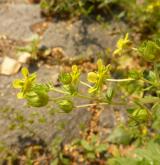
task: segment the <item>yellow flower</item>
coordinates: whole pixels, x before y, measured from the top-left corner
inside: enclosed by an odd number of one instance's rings
[[[90,72],[89,71],[88,76],[87,78],[89,82],[93,83],[97,82],[98,75],[96,75],[98,74],[94,72]]]
[[[113,52],[114,55],[118,55],[116,54],[121,55],[122,54],[124,49],[127,47],[128,47],[128,46],[130,43],[129,36],[128,38],[128,33],[127,33],[124,38],[120,38],[117,42],[117,46],[116,44],[117,49]]]
[[[21,89],[21,91],[17,94],[17,98],[21,99],[25,97],[26,93],[29,92],[36,78],[36,74],[33,74],[29,75],[29,72],[27,68],[22,68],[22,71],[21,71],[24,78],[22,79],[17,79],[13,81],[13,87],[16,88]]]
[[[88,92],[91,93],[96,93],[101,90],[103,85],[106,78],[107,77],[109,76],[110,66],[111,65],[106,66],[104,65],[101,59],[100,58],[97,62],[98,70],[97,72],[89,72],[88,74],[88,78],[87,76],[88,81],[94,84],[91,88],[90,87]]]
[[[71,76],[72,78],[72,82],[74,85],[78,83],[77,82],[79,81],[80,74],[80,71],[78,67],[76,66],[78,65],[73,65],[72,68]]]
[[[150,4],[149,4],[146,9],[147,12],[151,13],[155,11],[155,9],[160,9],[160,2],[155,2]]]

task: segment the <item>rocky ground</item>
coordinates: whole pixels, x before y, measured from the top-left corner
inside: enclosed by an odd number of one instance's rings
[[[80,55],[85,56],[89,54],[95,57],[98,52],[104,53],[107,48],[113,49],[120,32],[125,31],[125,25],[122,23],[114,23],[110,22],[111,26],[107,24],[98,23],[93,20],[87,19],[64,21],[59,21],[55,19],[49,21],[42,17],[41,16],[40,9],[38,5],[28,3],[27,0],[0,0],[0,63],[2,63],[5,56],[15,58],[16,51],[16,47],[24,44],[28,38],[32,37],[32,35],[36,33],[42,37],[41,44],[51,48],[61,48],[67,57],[74,57]],[[53,115],[52,105],[48,108],[39,109],[26,107],[24,102],[16,99],[16,90],[12,88],[12,81],[16,78],[20,77],[20,73],[18,73],[13,75],[7,76],[0,74],[0,105],[1,109],[0,116],[0,141],[10,146],[16,146],[19,148],[32,142],[41,141],[46,144],[50,144],[55,137],[60,136],[66,141],[70,140],[79,135],[81,129],[80,125],[85,125],[86,128],[90,122],[91,118],[91,112],[86,109],[81,109],[71,113],[70,115],[62,114],[64,113]],[[103,107],[103,108],[99,116],[98,125],[99,128],[105,131],[100,133],[102,137],[106,135],[109,128],[113,127],[116,123],[116,112],[114,107]],[[36,69],[39,80],[43,82],[52,81],[56,84],[60,66],[56,65],[52,66],[41,65]],[[26,121],[34,116],[35,123],[27,126],[29,127],[22,129],[12,129],[15,117],[15,112],[18,114],[23,114]],[[36,132],[36,136],[30,136],[30,130]],[[120,117],[122,120],[124,115],[122,110]],[[36,67],[33,65],[31,70]],[[45,119],[46,123],[42,123]],[[123,110],[123,107],[118,108]],[[83,103],[83,100],[79,101]]]

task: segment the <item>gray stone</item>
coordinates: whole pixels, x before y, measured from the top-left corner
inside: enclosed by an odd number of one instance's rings
[[[116,30],[117,29],[126,29],[123,23],[114,24],[116,23],[111,23],[111,26],[103,26],[102,24],[92,20],[81,19],[74,22],[66,21],[57,21],[50,22],[49,26],[46,30],[43,35],[41,44],[50,47],[60,47],[64,50],[67,55],[76,55],[89,53],[94,55],[100,51],[105,53],[106,48],[114,48],[119,35],[115,35],[111,34],[114,26]],[[43,18],[41,17],[39,5],[23,4],[10,4],[6,5],[0,5],[0,20],[1,24],[0,29],[0,35],[6,35],[10,38],[18,40],[24,40],[30,38],[33,34],[31,27],[35,24],[43,21]]]
[[[105,128],[113,128],[115,126],[115,122],[114,109],[112,106],[104,106],[104,111],[103,109],[100,115],[100,119],[99,123],[100,127]]]
[[[30,28],[32,24],[42,21],[42,19],[40,13],[40,9],[38,5],[17,4],[10,4],[8,5],[1,5],[0,8],[0,20],[1,24],[0,29],[0,35],[6,35],[13,39],[19,40],[23,40],[27,39],[33,35],[33,34]]]
[[[117,109],[117,106],[109,105],[106,106],[103,106],[103,109],[100,115],[99,122],[99,133],[102,140],[107,140],[107,136],[110,134],[114,127],[118,126],[121,123],[126,123],[128,116],[127,118],[126,107],[122,106],[119,106]],[[118,115],[117,117],[116,113],[117,111]]]
[[[73,23],[63,21],[52,23],[51,23],[49,27],[46,31],[43,36],[42,43],[43,44],[49,47],[62,47],[68,56],[69,55],[75,55],[84,54],[89,51],[90,52],[93,54],[100,52],[98,51],[105,52],[106,48],[114,48],[118,37],[117,35],[111,35],[110,31],[112,31],[111,27],[107,27],[102,26],[102,24],[95,22],[97,21],[93,21],[79,20],[81,21],[76,21]],[[125,26],[123,24],[119,24],[120,28],[121,27]]]
[[[0,0],[0,4],[13,3],[20,4],[24,4],[28,3],[28,0]]]

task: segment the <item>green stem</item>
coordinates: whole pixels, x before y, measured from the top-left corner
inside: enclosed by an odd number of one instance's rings
[[[76,108],[83,108],[91,106],[100,105],[108,105],[108,103],[102,103],[96,104],[98,103],[95,103],[91,104],[87,104],[76,106]]]
[[[76,96],[80,98],[93,99],[90,97],[85,95],[79,94]]]
[[[138,50],[139,49],[132,47],[134,48],[130,48],[133,50],[137,52]]]
[[[56,101],[60,99],[63,99],[65,97],[58,97],[56,98],[49,98],[49,101]]]
[[[59,89],[53,88],[50,90],[53,91],[63,94],[68,94],[68,93]]]
[[[80,83],[90,88],[92,87],[92,86],[82,81],[80,81]]]
[[[157,83],[155,83],[143,78],[139,79],[143,81],[144,81],[144,82],[149,84],[155,87],[159,87],[159,84]]]
[[[122,106],[127,104],[128,103],[122,102],[117,103],[115,102],[111,102],[111,105],[115,105]]]
[[[154,83],[146,79],[142,78],[140,79],[146,83],[153,85],[156,85]]]
[[[157,82],[160,82],[160,77],[158,71],[157,62],[154,62],[154,71],[156,75]]]
[[[106,79],[106,81],[113,82],[124,82],[136,80],[132,78],[127,78],[129,79]]]

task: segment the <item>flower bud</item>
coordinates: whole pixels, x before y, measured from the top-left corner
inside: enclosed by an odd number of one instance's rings
[[[64,84],[70,84],[72,81],[72,76],[68,73],[61,73],[61,74],[59,78],[60,82]]]
[[[160,46],[158,40],[157,42],[155,41],[156,42],[152,41],[147,41],[143,43],[138,49],[138,50],[141,54],[141,55],[146,61],[150,62],[159,61],[160,59]]]
[[[29,105],[33,107],[42,107],[46,105],[47,105],[47,104],[49,100],[48,94],[45,92],[39,92],[41,91],[36,92],[32,91],[32,92],[27,93],[26,97],[28,104]]]
[[[98,75],[94,72],[89,72],[88,75],[87,80],[88,78],[88,81],[92,83],[96,83],[97,81]]]
[[[61,109],[66,113],[68,113],[72,111],[74,107],[73,102],[69,100],[60,100],[58,103],[59,108]]]

